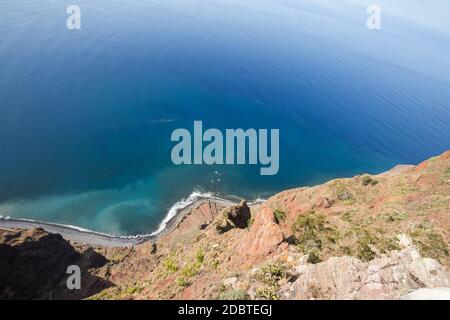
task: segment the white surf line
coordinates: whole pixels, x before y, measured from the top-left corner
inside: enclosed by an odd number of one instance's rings
[[[239,204],[229,199],[222,198],[207,194],[197,194],[195,198],[191,203],[184,200],[177,202],[171,209],[182,201],[185,205],[176,208],[176,211],[169,212],[163,220],[158,228],[155,232],[149,234],[127,235],[118,235],[103,233],[75,226],[43,221],[19,218],[13,218],[0,216],[0,227],[11,228],[42,228],[48,232],[61,234],[65,239],[77,242],[85,243],[96,246],[116,246],[120,247],[136,245],[148,241],[156,241],[162,236],[168,233],[175,228],[185,215],[189,212],[191,208],[205,201],[212,201],[220,204],[224,206],[229,206]],[[256,201],[249,203],[249,206],[257,205],[266,201],[263,199],[257,199]]]
[[[0,227],[29,229],[30,228],[41,228],[51,233],[61,234],[65,239],[77,242],[85,243],[96,246],[117,246],[119,247],[137,245],[145,240],[135,236],[117,236],[93,231],[73,226],[41,221],[29,220],[30,219],[8,218],[10,219],[0,218]]]

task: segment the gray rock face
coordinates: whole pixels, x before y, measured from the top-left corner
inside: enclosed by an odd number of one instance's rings
[[[297,280],[287,289],[283,290],[282,295],[284,299],[398,299],[403,295],[416,289],[421,288],[450,287],[450,275],[436,260],[422,257],[417,249],[407,237],[399,236],[400,245],[404,248],[400,251],[394,251],[389,254],[366,263],[352,257],[334,257],[324,262],[317,264],[308,264],[304,262],[299,262],[295,269],[298,276]]]

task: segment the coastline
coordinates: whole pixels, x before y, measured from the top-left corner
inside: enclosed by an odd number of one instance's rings
[[[175,229],[183,220],[187,216],[191,213],[192,209],[206,203],[211,202],[223,206],[231,206],[239,203],[222,198],[212,197],[198,197],[196,200],[179,209],[172,217],[166,215],[157,231],[153,233],[140,235],[115,235],[98,232],[74,226],[42,221],[17,218],[8,218],[0,217],[0,228],[19,228],[24,229],[37,228],[41,228],[48,232],[59,234],[67,240],[75,242],[82,243],[94,246],[107,247],[128,247],[140,244],[148,241],[155,242]]]
[[[156,242],[176,229],[183,221],[188,216],[198,207],[206,203],[212,203],[221,207],[227,207],[239,204],[238,201],[214,196],[208,193],[199,193],[194,191],[189,197],[176,203],[170,208],[158,227],[156,231],[148,234],[126,235],[115,235],[91,230],[76,226],[56,223],[45,221],[17,218],[4,217],[0,215],[0,229],[9,229],[14,228],[21,229],[40,228],[50,233],[59,234],[65,239],[73,242],[102,247],[130,247],[147,242]],[[391,169],[379,174],[379,176],[395,174],[416,167],[413,165],[397,165]],[[257,198],[254,202],[247,203],[251,207],[266,201],[266,200]]]
[[[72,225],[63,224],[46,221],[18,218],[5,217],[0,215],[0,229],[9,229],[13,228],[22,229],[40,228],[50,233],[59,234],[65,239],[73,242],[78,243],[101,247],[130,247],[147,242],[156,242],[165,236],[169,234],[181,224],[185,218],[191,214],[194,209],[206,203],[212,203],[222,207],[227,207],[239,204],[239,201],[214,196],[209,193],[202,193],[195,191],[188,197],[176,203],[169,209],[156,230],[148,234],[126,235],[119,235],[111,234],[95,231]],[[414,167],[414,165],[397,165],[391,169],[379,174],[380,176],[394,174]],[[248,202],[249,207],[255,206],[267,200],[258,198],[252,202]]]
[[[8,299],[32,298],[37,299],[140,300],[184,300],[235,299],[237,290],[242,290],[238,297],[253,300],[277,298],[281,300],[342,299],[352,300],[397,299],[419,288],[450,287],[449,225],[450,150],[414,166],[397,166],[386,172],[375,175],[366,174],[332,180],[320,185],[288,189],[276,194],[261,202],[249,203],[250,209],[242,205],[226,207],[239,199],[211,199],[214,195],[204,194],[179,201],[172,206],[160,224],[163,232],[148,239],[158,240],[134,246],[146,237],[109,237],[71,226],[56,226],[86,242],[101,241],[116,247],[97,247],[74,242],[41,229],[28,230],[0,228],[0,236],[3,247],[1,273],[6,275],[0,295]],[[82,291],[66,290],[67,265],[79,265],[81,273]],[[259,294],[269,286],[267,278],[254,275],[278,274],[278,269],[290,276],[271,282],[270,296]],[[3,220],[14,226],[14,221]]]

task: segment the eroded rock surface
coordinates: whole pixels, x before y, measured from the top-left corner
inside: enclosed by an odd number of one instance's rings
[[[248,256],[247,259],[250,259],[254,257],[264,257],[271,253],[275,252],[284,239],[283,233],[279,225],[274,220],[273,212],[267,205],[263,205],[259,211],[255,216],[250,231],[243,242],[241,253]]]
[[[298,279],[283,293],[285,298],[292,299],[397,299],[402,295],[419,288],[450,287],[450,274],[436,260],[422,257],[415,246],[403,236],[401,242],[404,247],[401,251],[395,251],[369,262],[363,262],[353,257],[333,257],[324,262],[316,264],[299,263],[295,269],[298,274]]]

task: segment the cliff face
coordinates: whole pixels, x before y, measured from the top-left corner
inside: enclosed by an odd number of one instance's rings
[[[42,235],[30,235],[28,241],[48,253],[48,269],[58,271],[40,280],[31,295],[21,289],[26,283],[15,273],[0,279],[0,294],[5,298],[30,297],[45,298],[44,292],[64,282],[65,275],[60,272],[69,263],[85,261],[83,269],[84,292],[76,298],[89,296],[93,299],[169,299],[173,298],[202,299],[216,298],[233,299],[394,299],[415,289],[450,286],[450,259],[449,255],[450,231],[450,151],[416,166],[400,166],[380,175],[373,176],[365,175],[347,179],[337,179],[319,186],[288,190],[271,197],[267,202],[248,208],[245,203],[233,208],[226,208],[214,202],[202,203],[183,219],[176,229],[155,243],[146,243],[128,248],[89,248],[84,245],[67,243],[49,246],[42,242]],[[16,243],[12,239],[31,231],[0,230],[0,258],[9,257],[8,264],[0,264],[0,269],[23,263],[29,266],[28,272],[45,274],[45,270],[32,268],[33,251],[23,249],[23,240]],[[104,258],[104,264],[86,263],[86,251]],[[63,258],[55,262],[50,251]],[[21,254],[11,254],[12,250],[19,250]]]
[[[92,267],[102,267],[106,261],[103,257],[91,249],[77,250],[59,235],[48,233],[41,229],[21,230],[14,230],[0,229],[0,299],[80,299],[94,294],[108,287],[108,281],[91,275],[87,270]],[[67,289],[66,282],[66,270],[69,265],[78,265],[84,273],[81,290],[72,291]]]

